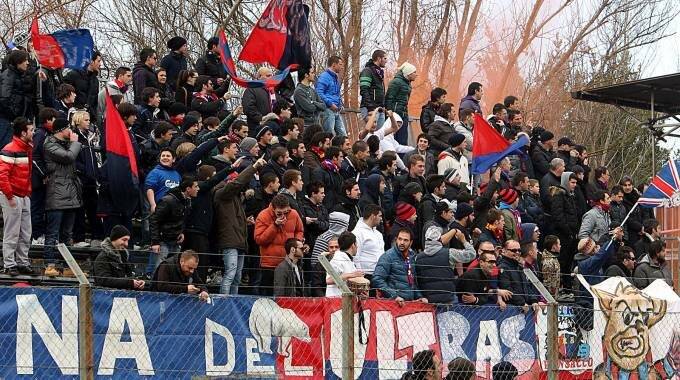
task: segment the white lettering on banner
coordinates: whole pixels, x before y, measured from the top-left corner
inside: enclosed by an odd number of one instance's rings
[[[468,320],[460,314],[452,311],[444,312],[437,315],[438,328],[440,336],[440,346],[443,362],[447,363],[452,360],[458,357],[469,359],[462,346],[470,331],[470,325]]]
[[[205,353],[206,375],[211,376],[225,376],[231,374],[236,364],[235,355],[235,342],[232,334],[226,327],[207,318],[206,317],[205,330]],[[214,349],[213,334],[216,334],[224,338],[226,342],[226,364],[222,365],[215,365],[214,356]]]
[[[376,311],[377,349],[377,354],[379,373],[380,379],[393,379],[398,378],[406,371],[408,363],[406,358],[395,360],[394,354],[396,345],[395,342],[396,338],[395,333],[392,314],[390,311]]]
[[[480,321],[479,325],[480,331],[477,341],[476,352],[476,372],[481,373],[485,373],[488,360],[490,368],[491,367],[500,362],[502,358],[497,325],[495,320],[488,320],[486,321]]]
[[[248,375],[252,375],[275,376],[275,370],[274,366],[263,366],[255,365],[255,362],[260,362],[260,355],[258,349],[258,343],[255,339],[251,338],[246,338],[246,362],[247,366],[246,370]]]
[[[331,328],[329,358],[331,365],[331,369],[335,375],[341,378],[342,374],[342,309],[332,313],[330,317]],[[359,313],[354,313],[354,357],[355,379],[361,375],[366,352],[367,344],[363,344],[359,342],[359,324],[358,320]],[[367,343],[368,337],[368,333],[371,325],[370,310],[363,310],[364,319],[366,324],[363,341]]]
[[[294,366],[292,363],[292,354],[284,358],[284,375],[289,376],[294,376],[313,377],[313,366]]]
[[[17,309],[16,356],[17,374],[33,374],[34,367],[33,358],[33,327],[41,338],[50,355],[61,371],[63,375],[77,375],[79,362],[78,349],[78,302],[76,296],[62,296],[61,303],[61,338],[39,301],[36,294],[16,295]],[[49,366],[49,363],[41,363],[42,366]]]
[[[131,359],[135,359],[139,375],[154,375],[154,371],[146,338],[144,326],[137,302],[136,298],[128,298],[114,297],[110,314],[108,329],[105,338],[97,375],[113,375],[116,360],[120,358]],[[122,342],[121,339],[126,325],[128,326],[130,338],[130,342]]]
[[[408,347],[412,347],[414,353],[429,349],[431,345],[436,343],[434,314],[431,312],[420,312],[412,314],[404,315],[396,317],[397,328],[399,339],[397,349],[402,350]]]
[[[501,321],[500,334],[501,340],[505,346],[509,347],[510,351],[505,355],[504,360],[512,363],[518,370],[519,374],[526,372],[532,367],[536,358],[535,352],[531,344],[520,340],[520,333],[525,328],[526,322],[524,314],[520,314]]]

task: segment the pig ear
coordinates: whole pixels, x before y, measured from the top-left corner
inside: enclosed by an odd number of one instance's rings
[[[652,306],[652,314],[651,314],[648,322],[648,326],[651,327],[663,318],[666,312],[667,308],[667,301],[659,299],[651,298]]]
[[[610,313],[612,300],[615,298],[615,294],[611,293],[591,287],[591,290],[594,292],[598,299],[602,310],[608,318]]]

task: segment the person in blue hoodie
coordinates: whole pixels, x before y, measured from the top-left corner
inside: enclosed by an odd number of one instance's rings
[[[325,104],[327,108],[322,114],[323,126],[324,131],[332,133],[336,135],[346,136],[347,134],[340,111],[342,110],[341,89],[341,83],[338,75],[344,68],[344,62],[339,56],[331,56],[328,60],[328,67],[318,78],[316,85],[316,90],[318,95]]]
[[[469,83],[468,89],[467,96],[463,97],[460,104],[459,111],[459,116],[463,109],[471,109],[476,113],[483,114],[480,105],[480,101],[483,95],[483,87],[480,83],[476,82]]]

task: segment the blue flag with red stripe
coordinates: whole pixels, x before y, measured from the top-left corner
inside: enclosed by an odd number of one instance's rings
[[[290,70],[296,68],[298,65],[290,65],[283,70],[281,72],[266,80],[250,80],[238,77],[236,70],[235,63],[232,57],[230,49],[227,42],[226,36],[223,30],[220,30],[218,34],[219,41],[220,57],[222,63],[227,73],[230,77],[233,83],[241,87],[252,88],[264,87],[267,88],[274,88],[282,82],[290,72]]]
[[[39,32],[37,19],[34,19],[31,26],[31,38],[39,63],[43,66],[52,69],[70,68],[73,69],[82,69],[90,63],[94,49],[94,44],[93,39],[88,29],[79,29],[61,30],[50,34],[42,35]]]
[[[106,161],[104,171],[108,181],[108,185],[111,196],[111,200],[116,209],[126,211],[130,214],[136,209],[139,196],[139,176],[136,156],[130,134],[122,118],[118,112],[107,90],[106,95],[105,132],[105,139]]]
[[[527,135],[521,134],[516,142],[511,143],[507,140],[479,114],[475,112],[474,117],[473,144],[472,155],[472,174],[482,174],[489,170],[492,166],[508,155],[517,154],[523,155],[521,148],[530,143]]]

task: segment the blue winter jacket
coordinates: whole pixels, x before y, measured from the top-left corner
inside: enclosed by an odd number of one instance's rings
[[[323,102],[329,107],[334,103],[338,108],[342,108],[341,91],[341,86],[337,74],[329,69],[327,69],[319,75],[316,85],[316,91]]]
[[[407,301],[416,300],[423,297],[421,293],[417,288],[415,281],[415,252],[409,249],[409,255],[412,275],[414,280],[412,285],[409,285],[406,268],[405,261],[401,253],[393,246],[381,256],[378,261],[373,274],[372,283],[372,287],[379,289],[384,297],[392,299],[400,297]]]

